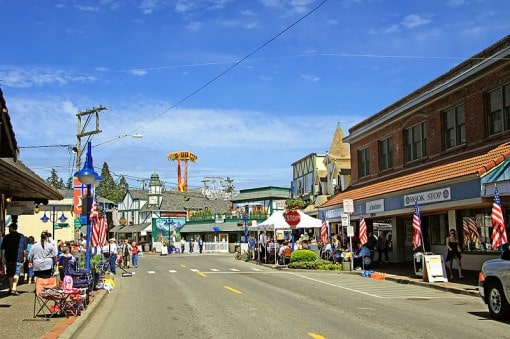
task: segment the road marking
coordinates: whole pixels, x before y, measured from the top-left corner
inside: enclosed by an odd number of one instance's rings
[[[184,268],[187,267],[185,265],[181,264],[180,266]]]
[[[226,288],[228,290],[237,294],[241,294],[243,293],[233,288],[228,286],[224,286],[224,288]]]
[[[200,271],[197,269],[191,269],[189,270],[196,273]]]
[[[241,270],[233,268],[229,268],[229,270],[234,272],[238,272]]]
[[[167,270],[171,273],[177,273],[177,271],[175,270]]]
[[[257,272],[263,271],[261,269],[257,268],[252,268],[253,271],[259,271]]]
[[[215,272],[219,272],[221,270],[217,269],[211,269],[211,271]]]
[[[148,271],[148,274],[155,274],[155,271]]]
[[[202,272],[198,272],[196,273],[203,277],[207,277],[205,276],[207,275]]]
[[[326,338],[318,334],[314,333],[307,333],[309,336],[315,339],[324,339]]]

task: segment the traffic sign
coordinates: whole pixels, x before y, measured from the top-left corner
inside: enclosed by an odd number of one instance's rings
[[[353,199],[344,199],[343,202],[343,209],[345,213],[353,213],[354,211],[354,206]]]
[[[291,210],[286,213],[285,218],[286,222],[290,225],[291,228],[295,228],[300,221],[300,216],[297,210]]]

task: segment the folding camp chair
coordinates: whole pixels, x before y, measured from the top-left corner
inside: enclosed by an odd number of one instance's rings
[[[38,316],[42,316],[48,320],[55,315],[65,314],[64,310],[68,295],[61,289],[57,287],[57,277],[43,278],[38,277],[36,280],[34,303],[34,319]],[[48,304],[53,301],[53,306]]]
[[[67,294],[68,298],[66,302],[63,306],[63,310],[68,314],[72,315],[77,316],[81,315],[81,311],[85,309],[87,305],[86,301],[87,299],[87,288],[79,288],[73,287],[73,278],[67,274],[62,281],[62,286],[63,292]]]

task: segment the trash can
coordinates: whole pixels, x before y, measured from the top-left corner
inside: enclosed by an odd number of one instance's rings
[[[416,276],[420,276],[423,277],[423,268],[424,258],[424,254],[420,252],[418,252],[413,255],[414,268],[414,272]]]
[[[234,243],[230,243],[229,246],[229,253],[234,253],[235,251],[235,245]]]
[[[150,250],[149,244],[144,244],[144,252],[149,252]]]

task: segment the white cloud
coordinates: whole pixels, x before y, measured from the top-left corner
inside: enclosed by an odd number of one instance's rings
[[[313,82],[316,82],[320,80],[320,77],[310,74],[302,74],[301,77],[302,79]]]
[[[96,81],[95,77],[91,75],[77,74],[61,69],[39,68],[32,68],[26,67],[20,68],[16,67],[2,66],[4,70],[0,73],[4,83],[6,86],[10,86],[18,88],[25,88],[50,84],[63,85],[70,83],[91,83]]]
[[[401,25],[407,28],[412,28],[424,25],[430,23],[431,21],[420,16],[415,14],[411,14],[411,15],[406,16],[402,22],[401,21]]]
[[[128,70],[127,73],[138,76],[143,76],[147,74],[147,70],[145,69],[131,69],[133,70]]]

